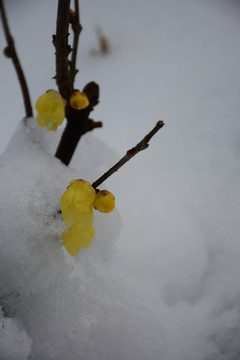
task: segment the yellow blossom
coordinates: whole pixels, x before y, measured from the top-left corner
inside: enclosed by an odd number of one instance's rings
[[[93,220],[93,215],[92,204],[94,200],[96,195],[95,190],[90,183],[84,180],[80,179],[72,181],[67,189],[63,194],[61,198],[61,205],[62,215],[65,222],[66,226],[71,226],[76,223],[80,224],[84,227],[88,226]]]
[[[106,190],[102,190],[98,192],[95,199],[93,203],[94,208],[101,212],[106,213],[108,213],[112,211],[115,207],[115,198],[112,193]]]
[[[115,205],[115,197],[108,191],[104,190],[97,193],[90,183],[82,179],[79,179],[71,181],[66,191],[62,194],[61,201],[61,209],[63,218],[68,229],[62,233],[63,244],[70,255],[75,256],[79,253],[81,248],[85,249],[91,246],[91,241],[94,237],[94,230],[92,225],[93,219],[93,206],[98,210],[105,213],[112,211]]]
[[[63,244],[70,255],[73,256],[77,255],[81,248],[88,248],[91,244],[91,240],[94,236],[94,230],[92,226],[93,218],[93,209],[92,204],[95,198],[96,194],[95,190],[90,183],[81,179],[71,181],[67,189],[63,194],[61,198],[61,205],[62,215],[66,225],[69,227],[68,232],[64,232],[62,236],[63,240]]]
[[[65,109],[66,101],[61,97],[60,93],[55,90],[48,90],[47,92],[39,97],[35,105],[37,111],[37,115],[36,120],[39,127],[45,127],[49,130],[56,131],[57,127],[62,124],[65,116]]]

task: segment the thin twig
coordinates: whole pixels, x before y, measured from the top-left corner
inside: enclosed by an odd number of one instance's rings
[[[14,40],[10,32],[10,31],[5,10],[3,2],[3,0],[0,0],[0,9],[5,37],[6,37],[7,47],[4,52],[7,57],[11,58],[14,65],[15,70],[16,70],[20,85],[23,97],[25,109],[26,117],[32,117],[32,107],[28,89],[25,77],[15,48]]]
[[[73,90],[70,79],[69,75],[68,66],[68,58],[69,52],[68,39],[69,17],[70,0],[58,0],[58,5],[57,20],[56,35],[54,38],[54,43],[56,51],[56,80],[59,90],[61,94],[64,99],[68,100]]]
[[[100,128],[103,127],[103,123],[100,121],[95,121],[92,119],[88,119],[89,126],[89,130],[87,131],[90,131],[96,128]]]
[[[155,135],[158,130],[164,126],[164,122],[162,121],[158,121],[154,128],[134,147],[131,149],[127,151],[126,155],[111,168],[97,180],[93,183],[92,184],[92,185],[95,189],[115,172],[117,171],[128,161],[139,152],[147,148],[149,145],[148,143],[153,136]]]
[[[73,35],[73,44],[70,64],[70,76],[72,85],[74,88],[74,83],[75,77],[78,71],[76,68],[76,62],[78,46],[79,38],[80,33],[82,29],[79,18],[79,7],[78,0],[74,0],[75,8],[75,12],[71,13],[70,20],[72,25]]]

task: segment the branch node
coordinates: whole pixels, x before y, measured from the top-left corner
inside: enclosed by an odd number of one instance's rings
[[[100,121],[95,121],[92,119],[88,119],[89,125],[89,130],[92,130],[96,128],[100,128],[103,127],[103,123]]]
[[[10,47],[8,46],[6,46],[3,51],[3,54],[8,58],[12,58],[13,55]]]

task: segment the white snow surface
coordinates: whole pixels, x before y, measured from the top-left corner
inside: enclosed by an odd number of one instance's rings
[[[86,135],[82,138],[70,166],[66,167],[53,157],[63,127],[55,134],[36,128],[35,120],[19,121],[24,114],[19,87],[10,61],[0,57],[1,91],[1,122],[0,145],[3,152],[0,161],[0,360],[93,360],[240,360],[240,242],[239,238],[240,178],[240,134],[239,111],[240,77],[239,66],[240,2],[236,0],[124,0],[120,2],[107,0],[90,0],[80,2],[82,30],[81,36],[76,86],[81,88],[92,79],[100,84],[100,102],[91,117],[104,122],[104,127]],[[149,149],[141,153],[102,186],[115,194],[117,208],[111,215],[95,213],[94,226],[96,234],[92,247],[83,251],[73,260],[60,244],[64,225],[58,213],[60,197],[71,179],[80,177],[93,182],[151,129],[160,118],[167,124],[151,141]],[[46,89],[54,88],[54,55],[50,37],[55,31],[57,1],[10,0],[6,3],[12,29],[30,88],[33,103]],[[91,56],[91,51],[97,44],[94,28],[100,25],[110,42],[110,54]],[[0,44],[6,44],[0,31]]]
[[[121,226],[121,220],[116,210],[108,215],[95,212],[94,220],[95,238],[90,251],[84,250],[73,260],[62,248],[61,235],[64,228],[63,220],[59,214],[61,194],[71,179],[78,178],[78,171],[71,170],[47,152],[42,137],[43,131],[36,128],[35,119],[28,119],[27,124],[21,123],[1,158],[1,175],[0,186],[2,190],[1,199],[1,256],[0,271],[2,275],[0,281],[2,314],[9,333],[0,350],[3,355],[7,346],[9,353],[7,359],[15,359],[19,338],[23,337],[22,345],[27,353],[24,358],[39,360],[56,359],[77,359],[81,358],[94,359],[128,358],[139,359],[140,355],[147,359],[156,356],[160,337],[154,317],[130,304],[125,304],[122,298],[108,289],[109,276],[105,272],[111,272],[115,256],[115,242]],[[83,142],[83,152],[101,152],[102,158],[109,159],[109,148],[94,137],[90,137],[87,142]],[[91,179],[97,167],[98,157],[96,160],[81,168],[84,178]],[[15,322],[20,324],[22,329],[18,337]],[[149,322],[149,328],[147,333],[145,327]],[[153,352],[148,352],[149,347],[153,347]],[[121,282],[116,275],[115,281]]]

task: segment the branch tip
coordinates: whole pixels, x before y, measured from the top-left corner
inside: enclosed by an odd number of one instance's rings
[[[164,122],[162,121],[158,121],[154,128],[134,147],[131,149],[127,151],[125,156],[111,168],[92,184],[92,186],[96,189],[103,182],[117,171],[128,161],[139,152],[146,149],[149,145],[148,143],[150,140],[158,131],[160,129],[164,126]]]

